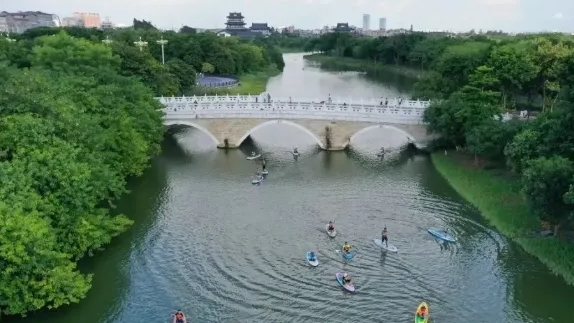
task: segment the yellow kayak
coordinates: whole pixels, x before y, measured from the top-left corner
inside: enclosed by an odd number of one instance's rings
[[[425,302],[423,302],[419,304],[415,313],[415,323],[427,323],[429,319],[430,310],[428,304]],[[425,317],[423,318],[422,318],[417,315],[422,307],[425,307],[426,309],[425,313],[426,313]]]

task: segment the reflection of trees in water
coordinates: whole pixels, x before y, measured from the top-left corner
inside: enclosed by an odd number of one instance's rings
[[[365,77],[370,80],[374,81],[401,93],[412,93],[415,85],[415,84],[419,79],[411,77],[389,70],[383,70],[369,67],[368,65],[364,65],[361,69],[366,73]],[[344,66],[328,66],[328,64],[321,64],[317,62],[309,62],[312,67],[320,67],[320,70],[340,72],[355,72]]]
[[[543,323],[556,322],[568,322],[572,320],[572,306],[574,298],[574,287],[567,285],[562,278],[552,274],[545,266],[532,256],[528,255],[523,249],[514,243],[509,242],[506,248],[502,250],[498,254],[498,262],[507,279],[508,299],[511,308],[518,308],[520,312],[527,313],[530,321]]]

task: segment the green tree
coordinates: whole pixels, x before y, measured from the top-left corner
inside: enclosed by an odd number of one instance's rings
[[[539,72],[539,67],[537,66],[531,53],[525,49],[512,44],[507,45],[494,48],[489,59],[488,66],[492,67],[494,74],[500,82],[500,88],[503,98],[503,106],[505,109],[509,98],[513,107],[515,106],[516,97],[524,87],[538,76]]]
[[[525,124],[521,121],[515,119],[505,122],[493,119],[486,119],[482,124],[476,126],[466,133],[466,141],[468,150],[475,155],[475,163],[479,163],[477,159],[478,155],[484,156],[492,160],[499,161],[504,161],[505,156],[504,152],[507,145],[509,144],[516,134],[518,134]]]
[[[204,73],[213,73],[215,70],[214,66],[212,64],[205,62],[202,65],[201,72]]]
[[[523,191],[531,208],[541,220],[548,221],[555,225],[555,233],[557,233],[558,227],[565,219],[569,217],[574,209],[574,204],[566,203],[565,196],[574,179],[574,164],[571,160],[558,156],[547,157],[539,157],[528,162],[522,176]]]

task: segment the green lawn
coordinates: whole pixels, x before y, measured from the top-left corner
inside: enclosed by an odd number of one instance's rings
[[[555,273],[563,277],[569,284],[574,285],[574,243],[556,238],[543,238],[533,233],[540,231],[540,222],[530,211],[520,191],[519,181],[508,173],[502,170],[488,170],[472,167],[472,161],[467,157],[453,153],[446,155],[442,153],[434,153],[431,158],[436,168],[457,192],[478,208],[486,219],[503,234],[515,241],[529,253],[535,256]]]

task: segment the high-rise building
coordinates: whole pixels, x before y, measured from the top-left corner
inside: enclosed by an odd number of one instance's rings
[[[363,14],[363,30],[365,31],[370,30],[370,15],[368,14]]]
[[[387,24],[386,18],[380,18],[379,21],[379,30],[385,31],[387,26],[386,27],[386,22]]]
[[[100,17],[98,13],[89,13],[73,12],[73,17],[82,21],[85,28],[101,28],[101,24]]]

